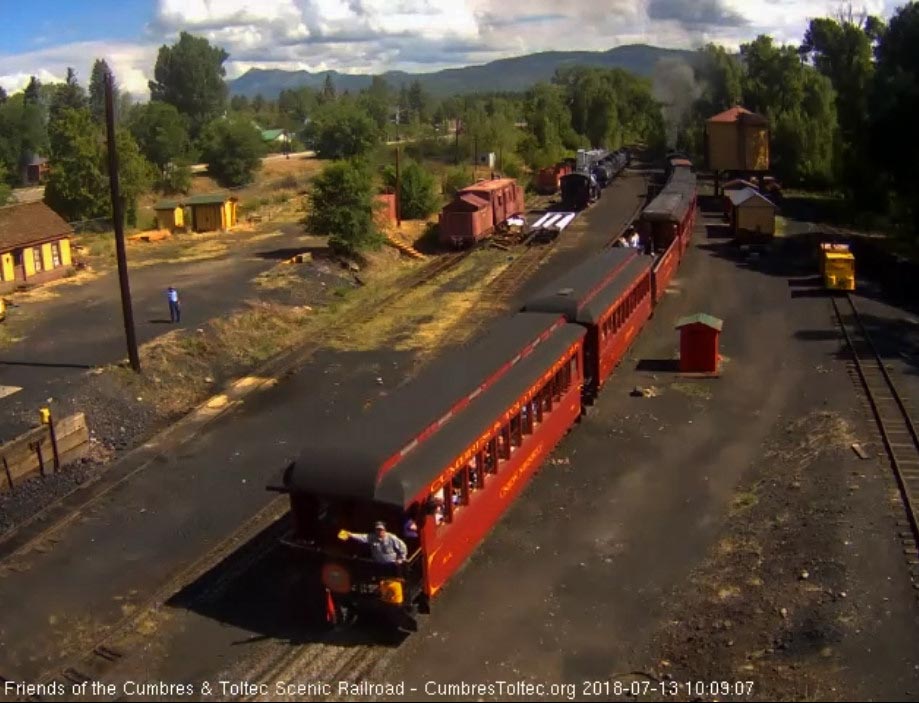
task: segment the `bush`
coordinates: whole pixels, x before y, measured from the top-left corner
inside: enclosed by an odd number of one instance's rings
[[[155,189],[160,192],[167,195],[181,194],[185,194],[190,190],[192,179],[192,173],[189,166],[180,164],[168,164],[159,174],[156,178],[154,185]]]
[[[304,131],[305,142],[314,149],[322,159],[340,159],[366,156],[380,140],[380,132],[370,116],[349,101],[340,101],[326,104],[315,111],[309,124]]]
[[[401,171],[401,190],[400,195],[401,215],[402,219],[424,219],[437,210],[440,203],[437,195],[435,178],[429,171],[412,161],[407,161]],[[383,169],[383,179],[386,186],[394,191],[396,186],[395,167],[388,166]]]
[[[201,157],[208,165],[208,172],[221,186],[228,187],[244,185],[252,181],[256,171],[261,165],[261,157],[265,153],[260,133],[250,122],[243,118],[236,117],[227,119],[220,118],[210,123],[205,130],[201,140]]]
[[[310,209],[304,223],[311,233],[329,236],[329,245],[335,253],[354,256],[364,249],[377,248],[382,244],[383,239],[374,222],[374,210],[375,206],[372,175],[366,164],[359,162],[336,162],[326,167],[318,177],[313,180],[310,195]]]
[[[465,167],[458,166],[449,169],[444,177],[443,188],[445,195],[452,197],[461,189],[472,184],[473,178],[471,170]]]
[[[502,156],[501,170],[504,175],[511,178],[520,179],[524,174],[525,166],[522,159],[517,155],[512,153]]]

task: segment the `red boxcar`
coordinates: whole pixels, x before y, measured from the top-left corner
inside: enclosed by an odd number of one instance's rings
[[[623,357],[652,312],[651,258],[627,248],[610,248],[590,258],[549,285],[527,302],[524,311],[560,313],[570,321],[587,327],[584,351],[585,365],[584,395],[588,402],[594,398],[605,381]]]
[[[440,240],[445,245],[455,247],[471,246],[481,239],[490,235],[511,217],[522,215],[525,211],[524,191],[513,179],[504,178],[491,180],[480,181],[457,192],[453,201],[445,206],[441,214],[439,224]]]
[[[413,629],[415,611],[433,597],[478,545],[580,414],[584,329],[555,314],[518,314],[507,319],[473,346],[450,353],[351,422],[342,422],[338,435],[319,436],[286,471],[276,489],[290,494],[294,527],[283,542],[311,560],[318,573],[314,583],[329,620],[335,622],[349,609],[380,612],[402,627]],[[366,544],[350,535],[371,531],[376,520],[384,520],[391,532],[405,538],[409,558],[402,564],[373,562]]]
[[[563,162],[550,167],[540,169],[535,179],[535,187],[537,192],[541,194],[548,195],[554,194],[558,192],[560,187],[560,181],[562,177],[572,172],[572,167],[568,164]]]

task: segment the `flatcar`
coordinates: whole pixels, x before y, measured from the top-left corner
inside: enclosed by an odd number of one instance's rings
[[[850,291],[855,290],[855,259],[847,244],[841,244],[821,243],[820,248],[820,273],[823,279],[824,287],[830,290],[841,290]]]
[[[514,179],[502,178],[480,181],[457,192],[454,200],[443,208],[439,221],[439,237],[442,244],[454,248],[468,247],[500,230],[510,218],[522,215],[525,211],[525,198],[523,190]]]
[[[587,260],[541,290],[524,305],[523,311],[559,313],[569,321],[585,327],[586,331],[584,346],[584,399],[587,404],[593,402],[603,384],[621,360],[652,312],[651,258],[640,254],[633,249],[610,248]]]
[[[311,564],[318,577],[315,594],[331,623],[339,623],[353,613],[375,613],[399,628],[414,630],[417,616],[467,558],[532,477],[542,462],[581,414],[584,327],[567,323],[561,315],[527,313],[510,316],[474,345],[445,356],[350,423],[342,423],[339,434],[318,436],[284,472],[272,489],[289,494],[294,528],[281,541]],[[340,537],[370,531],[382,520],[391,532],[405,539],[408,557],[401,563],[374,561],[365,543]],[[415,528],[410,536],[402,531],[409,520]]]
[[[590,174],[576,171],[561,178],[561,197],[563,207],[568,210],[583,210],[600,197],[600,189],[595,177]]]

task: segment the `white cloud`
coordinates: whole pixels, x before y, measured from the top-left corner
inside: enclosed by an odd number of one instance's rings
[[[24,88],[33,73],[43,82],[63,81],[67,67],[73,67],[81,84],[87,86],[93,62],[98,58],[105,59],[112,69],[121,88],[138,96],[147,95],[147,76],[151,75],[156,55],[156,46],[142,45],[119,42],[92,41],[59,45],[21,54],[0,56],[0,85],[10,93]]]
[[[38,49],[18,55],[0,55],[0,84],[9,91],[23,87],[34,72],[43,80],[61,79],[71,65],[85,84],[94,58],[107,58],[123,87],[139,97],[147,97],[147,81],[152,75],[158,46],[175,40],[180,30],[200,34],[229,51],[228,76],[234,77],[253,67],[318,70],[333,69],[345,72],[376,72],[392,69],[427,71],[544,50],[605,50],[621,44],[640,43],[690,49],[712,40],[734,48],[761,33],[771,33],[779,42],[799,42],[809,18],[836,14],[849,0],[705,0],[700,6],[696,0],[578,0],[561,3],[557,0],[147,0],[156,3],[154,18],[141,41],[133,44],[126,40],[82,42]],[[889,15],[895,0],[861,0],[857,7]],[[717,22],[701,22],[703,17],[717,17]]]

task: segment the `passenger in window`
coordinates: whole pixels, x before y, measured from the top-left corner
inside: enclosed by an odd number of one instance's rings
[[[412,515],[407,515],[407,516],[403,524],[403,539],[416,540],[419,538],[418,526]]]
[[[439,525],[443,524],[445,520],[444,501],[441,496],[437,495],[438,496],[432,496],[428,504],[428,514],[432,515],[435,521],[435,525]]]
[[[403,563],[407,556],[407,546],[401,539],[387,532],[385,522],[379,521],[374,524],[374,533],[352,533],[342,530],[340,536],[344,539],[349,539],[369,545],[373,561],[379,563]]]

